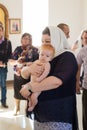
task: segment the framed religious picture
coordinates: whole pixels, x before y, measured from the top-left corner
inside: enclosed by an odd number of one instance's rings
[[[21,33],[21,20],[19,19],[9,19],[9,33],[12,34],[17,34]]]

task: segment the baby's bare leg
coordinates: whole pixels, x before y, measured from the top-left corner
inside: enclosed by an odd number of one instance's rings
[[[37,104],[38,102],[38,97],[40,94],[40,92],[35,92],[37,93],[32,93],[32,94],[29,98],[29,106],[28,111],[32,111]]]

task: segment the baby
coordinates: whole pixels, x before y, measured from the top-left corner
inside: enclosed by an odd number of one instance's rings
[[[55,51],[54,47],[50,44],[45,44],[41,46],[39,55],[39,59],[32,63],[30,64],[41,64],[42,65],[44,69],[41,75],[33,75],[28,72],[29,66],[23,67],[23,69],[21,71],[21,75],[24,79],[28,79],[31,75],[31,82],[38,82],[42,81],[46,76],[47,78],[47,74],[48,75],[50,71],[50,66],[51,68],[50,63],[50,62],[53,58],[55,53]],[[40,92],[36,92],[38,93],[32,93],[30,97],[29,98],[29,109],[27,110],[32,111],[37,103],[38,101],[38,97],[40,94]],[[26,83],[28,84],[24,84],[28,86],[29,83]],[[32,105],[32,103],[33,101],[34,103],[33,104],[36,104],[34,105]]]

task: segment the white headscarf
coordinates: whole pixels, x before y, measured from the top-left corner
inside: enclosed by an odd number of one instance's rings
[[[50,31],[51,39],[51,44],[54,46],[55,50],[55,57],[63,53],[64,53],[64,52],[69,50],[69,45],[67,39],[64,34],[61,30],[62,29],[58,29],[60,28],[53,26],[49,26],[51,27],[48,27]]]

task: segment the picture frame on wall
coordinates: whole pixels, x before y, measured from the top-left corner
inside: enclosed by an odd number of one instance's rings
[[[17,19],[11,18],[13,19],[9,19],[9,33],[12,34],[17,34],[21,33],[21,19],[15,18]]]

